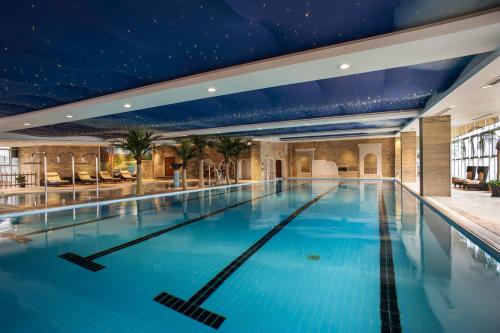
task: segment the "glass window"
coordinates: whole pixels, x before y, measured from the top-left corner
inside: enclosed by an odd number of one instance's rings
[[[467,166],[489,166],[488,180],[495,179],[498,167],[496,157],[497,152],[496,147],[496,141],[498,137],[496,139],[490,136],[481,137],[481,134],[495,129],[498,129],[497,135],[500,135],[500,122],[470,132],[461,136],[455,137],[452,143],[452,176],[461,178],[465,177],[466,170]]]

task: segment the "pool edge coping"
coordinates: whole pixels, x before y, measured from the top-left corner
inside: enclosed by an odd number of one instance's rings
[[[482,249],[492,256],[498,261],[500,261],[500,237],[478,224],[472,220],[462,216],[450,208],[430,197],[422,196],[414,189],[403,183],[399,179],[395,179],[395,182],[400,184],[404,188],[441,216],[447,220],[450,224],[468,237],[473,239]],[[498,237],[498,242],[494,239]]]

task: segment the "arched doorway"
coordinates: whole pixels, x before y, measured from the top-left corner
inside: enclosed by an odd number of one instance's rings
[[[251,171],[251,160],[249,159],[243,159],[239,161],[239,177],[242,179],[251,179],[252,176]]]
[[[378,173],[377,170],[377,156],[373,153],[369,153],[365,155],[364,160],[364,174],[371,175],[375,175]]]
[[[277,178],[281,178],[282,176],[282,161],[280,160],[276,160],[276,169],[275,173]]]

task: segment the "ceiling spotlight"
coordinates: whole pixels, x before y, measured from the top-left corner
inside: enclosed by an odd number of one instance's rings
[[[66,118],[73,118],[73,115],[66,115]]]
[[[216,92],[217,89],[213,87],[209,87],[208,89],[209,90],[207,91],[211,93]]]
[[[130,108],[131,106],[131,104],[127,104],[129,103],[122,105],[126,108]]]
[[[345,63],[338,66],[338,68],[342,70],[346,70],[350,68],[352,66],[349,64]]]
[[[25,126],[30,126],[32,124],[28,123],[24,123]]]
[[[493,86],[488,84],[481,87],[483,89],[491,88]]]

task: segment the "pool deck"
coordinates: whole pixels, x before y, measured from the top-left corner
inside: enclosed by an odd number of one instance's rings
[[[469,191],[453,187],[451,197],[433,196],[428,196],[422,197],[426,202],[441,212],[456,223],[480,239],[498,252],[500,253],[500,198],[492,198],[490,192],[482,191]],[[404,186],[420,197],[419,192],[419,183],[405,183]]]

